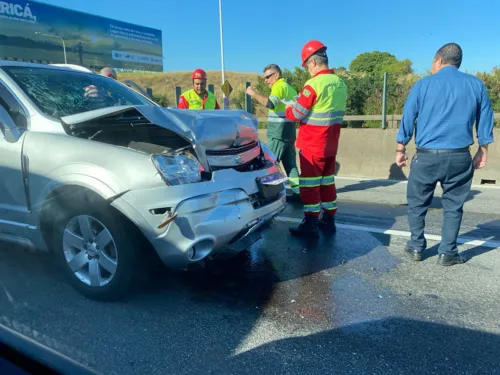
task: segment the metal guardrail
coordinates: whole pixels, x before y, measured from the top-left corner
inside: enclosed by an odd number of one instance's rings
[[[380,115],[347,115],[343,117],[344,122],[345,121],[382,121],[382,116]],[[386,121],[392,121],[401,120],[402,116],[403,115],[386,115]],[[259,117],[258,120],[260,122],[267,122],[268,118],[266,117]]]
[[[383,114],[375,115],[347,115],[343,118],[345,122],[356,121],[381,121],[381,126],[381,127],[385,129],[388,123],[392,126],[389,126],[393,128],[398,127],[393,123],[396,121],[401,121],[402,117],[402,114],[392,114],[385,113],[385,117]],[[386,97],[388,73],[384,73],[384,87],[382,111],[385,111],[386,105]],[[251,101],[251,97],[245,93],[245,111],[251,112],[252,108]],[[176,86],[175,88],[176,106],[182,91],[181,86]],[[500,113],[494,113],[494,120],[500,120]],[[260,117],[258,119],[259,122],[267,122],[267,117],[264,118]],[[214,92],[214,85],[210,83],[209,87],[209,91]],[[246,89],[249,85],[250,87],[250,82],[246,82],[245,85]],[[384,122],[386,124],[382,124]]]
[[[382,121],[382,115],[347,115],[343,117],[344,121]],[[386,121],[388,122],[395,121],[399,121],[403,118],[401,114],[396,115],[392,115],[388,114],[387,116],[386,114]],[[260,122],[267,122],[267,117],[259,117],[258,120]],[[500,113],[494,113],[494,119],[496,120],[500,120]]]

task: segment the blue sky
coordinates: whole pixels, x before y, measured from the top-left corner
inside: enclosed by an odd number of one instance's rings
[[[352,0],[348,1],[322,0],[307,1],[301,0],[275,1],[263,0],[222,0],[225,65],[225,71],[253,72],[260,73],[267,63],[277,63],[283,68],[292,69],[300,64],[300,51],[304,43],[312,39],[319,39],[328,46],[330,65],[336,67],[348,65],[359,53],[377,50],[393,53],[398,59],[410,58],[415,72],[423,72],[429,69],[435,51],[446,42],[458,42],[464,50],[462,70],[470,72],[489,71],[495,66],[500,66],[500,20],[500,0],[477,0],[473,2],[464,0]],[[162,30],[165,71],[186,71],[200,67],[207,70],[221,70],[218,0],[86,0],[78,3],[66,0],[44,0],[42,2],[160,29]]]

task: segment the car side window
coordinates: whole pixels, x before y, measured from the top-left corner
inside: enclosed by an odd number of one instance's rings
[[[14,97],[6,88],[1,82],[0,85],[0,105],[4,107],[9,114],[19,130],[27,130],[27,118],[26,114],[23,109],[19,103]]]

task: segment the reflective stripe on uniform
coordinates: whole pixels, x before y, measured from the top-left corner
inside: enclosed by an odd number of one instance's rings
[[[286,119],[286,115],[285,112],[273,112],[269,111],[268,116],[268,121],[275,122],[290,122],[290,120]]]
[[[332,118],[343,117],[345,113],[344,111],[337,111],[319,112],[315,112],[317,111],[310,113],[309,117],[313,117],[319,119],[327,119]]]
[[[321,182],[321,177],[316,177],[306,178],[300,177],[299,180],[299,185],[301,188],[316,187],[320,186]]]
[[[295,186],[299,185],[299,178],[294,177],[292,178],[288,178],[289,181],[291,186]]]
[[[269,100],[272,102],[275,107],[279,105],[280,103],[280,99],[276,96],[269,96]]]
[[[337,208],[336,200],[331,202],[321,202],[321,207],[326,210],[330,211],[338,209]]]
[[[343,118],[338,118],[336,119],[328,119],[324,120],[314,119],[304,119],[300,122],[304,125],[323,126],[331,126],[337,124],[342,124],[343,122]]]
[[[293,107],[292,110],[292,114],[299,120],[303,119],[306,115],[301,112],[297,108]]]
[[[289,178],[290,185],[292,190],[294,194],[300,194],[300,191],[299,178],[292,177],[294,178]]]
[[[320,204],[312,204],[308,205],[304,205],[303,211],[305,212],[309,212],[318,213],[321,211]]]
[[[335,184],[335,175],[333,174],[329,176],[323,176],[321,180],[321,184],[322,186],[326,186]]]
[[[346,110],[347,98],[347,87],[345,83],[341,78],[334,74],[319,74],[309,80],[304,85],[311,86],[317,95],[317,100],[313,105],[310,112],[305,116],[300,119],[302,125],[325,126],[330,126],[343,123],[343,118]]]
[[[343,122],[344,111],[330,111],[328,112],[312,112],[307,116],[302,119],[302,124],[321,126],[330,126],[336,124],[342,124]]]
[[[285,118],[286,114],[285,112],[271,112],[271,110],[268,114],[268,117],[279,118]]]
[[[302,124],[321,126],[330,126],[336,124],[342,124],[343,122],[344,111],[329,111],[327,112],[312,112],[307,116],[302,119]]]
[[[297,110],[298,112],[304,116],[307,116],[311,111],[311,110],[303,106],[299,103],[295,102],[297,103],[294,103],[293,108]]]

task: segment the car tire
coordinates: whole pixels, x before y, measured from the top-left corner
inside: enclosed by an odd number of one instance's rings
[[[138,280],[143,270],[143,262],[139,252],[145,249],[142,235],[136,227],[113,208],[106,204],[84,201],[74,207],[60,207],[62,215],[58,215],[57,221],[54,226],[53,247],[59,264],[74,288],[89,299],[104,301],[113,301],[123,298],[132,288],[134,281]]]

